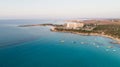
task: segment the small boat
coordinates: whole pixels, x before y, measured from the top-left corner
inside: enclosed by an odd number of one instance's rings
[[[101,47],[97,45],[96,47],[98,48]]]
[[[81,44],[84,44],[84,42],[81,42]]]
[[[62,40],[59,42],[63,43],[66,41]]]
[[[109,51],[109,49],[106,49],[106,51]]]
[[[93,45],[96,45],[94,42]]]
[[[113,48],[113,46],[108,46],[108,48]]]
[[[96,41],[98,39],[95,38],[94,40]]]
[[[117,50],[114,49],[113,51],[115,52]]]
[[[73,41],[71,42],[75,44],[77,42]]]

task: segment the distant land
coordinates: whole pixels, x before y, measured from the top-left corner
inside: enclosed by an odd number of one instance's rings
[[[77,34],[83,35],[87,35],[88,37],[88,35],[101,36],[108,37],[116,40],[117,42],[114,43],[119,43],[120,45],[120,19],[92,19],[88,20],[90,19],[86,20],[81,20],[77,19],[79,20],[65,20],[66,23],[62,25],[54,24],[40,24],[26,25],[20,25],[20,27],[24,27],[37,26],[52,26],[53,28],[52,27],[51,31],[56,32],[65,32]]]

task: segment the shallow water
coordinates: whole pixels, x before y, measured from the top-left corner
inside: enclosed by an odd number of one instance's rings
[[[13,21],[7,20],[1,20],[0,23],[1,23],[0,26],[0,67],[120,67],[120,46],[117,44],[113,44],[109,43],[115,40],[113,40],[108,38],[97,36],[84,36],[68,33],[64,33],[52,32],[48,29],[50,29],[50,27],[17,27],[17,25],[26,24],[41,23],[47,23],[52,22],[54,23],[56,21],[46,20],[31,20],[33,21],[27,20],[11,20]],[[108,48],[111,46],[112,46],[112,48]]]

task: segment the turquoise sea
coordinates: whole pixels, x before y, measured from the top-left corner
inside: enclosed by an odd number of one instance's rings
[[[46,20],[0,20],[0,67],[120,67],[120,45],[118,44],[112,44],[111,42],[115,41],[113,40],[108,38],[97,36],[85,36],[74,34],[68,33],[52,32],[48,29],[50,29],[50,27],[18,27],[18,25],[26,24],[49,23],[62,23],[62,21]],[[63,41],[65,42],[60,42]]]

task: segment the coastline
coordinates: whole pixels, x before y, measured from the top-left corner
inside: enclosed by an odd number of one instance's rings
[[[62,31],[61,30],[54,29],[58,27],[63,28],[64,25],[50,24],[50,23],[49,24],[32,24],[32,25],[19,25],[19,27],[31,27],[31,26],[52,26],[53,28],[51,28],[51,31],[53,31],[53,32],[64,32],[64,33],[73,33],[73,34],[79,34],[79,35],[83,35],[83,36],[102,36],[102,37],[106,37],[115,40],[115,42],[110,42],[114,44],[120,44],[120,38],[117,38],[117,36],[116,37],[111,35],[104,34],[104,32],[103,33],[97,33],[97,32],[95,33],[93,32],[88,33],[88,32],[76,32],[76,31],[71,31],[69,30],[70,31],[62,30]],[[106,29],[109,29],[112,26],[108,25],[108,27]],[[115,28],[116,29],[116,28],[120,28],[118,26]],[[118,32],[118,30],[115,31],[115,32]],[[102,26],[102,27],[105,27],[105,26]],[[103,29],[105,29],[105,28],[102,29],[104,31]],[[112,27],[114,27],[114,25]],[[113,32],[112,34],[114,34]],[[115,26],[116,26],[116,25]],[[99,28],[99,27],[98,27]],[[114,28],[113,28],[114,29]],[[99,30],[99,29],[98,30]],[[109,31],[108,31],[109,32]],[[111,31],[110,31],[111,32]],[[111,34],[111,33],[110,33]],[[120,35],[119,36],[120,36]]]
[[[81,35],[86,36],[100,36],[109,38],[115,40],[117,42],[112,42],[110,43],[116,44],[120,44],[120,39],[118,38],[116,38],[112,36],[104,34],[94,33],[83,33],[70,31],[63,31],[51,30],[54,32],[58,32],[69,33]]]

